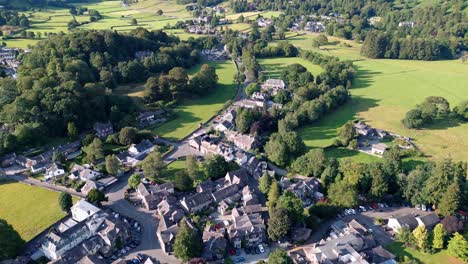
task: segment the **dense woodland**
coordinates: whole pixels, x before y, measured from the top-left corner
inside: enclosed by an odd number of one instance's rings
[[[19,26],[24,28],[28,28],[30,24],[30,22],[27,17],[23,14],[19,15],[17,11],[9,10],[1,10],[0,13],[0,26],[5,26],[3,25],[12,26]]]
[[[468,47],[468,19],[465,11],[467,4],[464,0],[442,2],[438,4],[419,6],[415,6],[415,1],[408,1],[404,3],[398,3],[394,1],[374,1],[368,0],[364,1],[356,0],[349,1],[337,0],[328,1],[320,0],[295,1],[279,0],[274,1],[264,0],[253,1],[259,10],[272,10],[283,11],[285,15],[276,20],[276,26],[285,30],[292,25],[294,19],[311,14],[325,15],[333,17],[327,24],[326,30],[327,34],[347,39],[353,39],[357,41],[364,41],[363,55],[373,58],[388,58],[429,60],[453,58]],[[238,5],[247,7],[243,0],[238,0],[231,4],[233,6]],[[371,24],[368,20],[373,17],[380,17],[381,21]],[[312,19],[305,16],[305,20]]]
[[[112,91],[119,84],[144,81],[151,76],[167,76],[167,98],[161,99],[176,101],[187,94],[187,75],[183,68],[188,68],[198,63],[198,42],[193,40],[189,42],[182,42],[177,38],[160,31],[150,32],[140,28],[125,35],[109,31],[82,31],[70,34],[59,34],[42,41],[30,52],[23,55],[23,64],[19,69],[19,75],[16,80],[8,78],[0,80],[0,121],[5,124],[1,137],[1,152],[7,151],[19,146],[31,146],[50,136],[65,136],[68,123],[72,123],[81,131],[90,128],[95,121],[110,120],[118,127],[130,126],[137,108],[129,97],[116,95]],[[213,81],[217,81],[214,70],[209,67],[199,75],[197,87],[212,87],[213,82],[206,86],[199,83],[206,80],[204,73],[209,74]],[[197,94],[202,94],[202,90],[198,88]],[[143,52],[144,56],[138,56],[138,52]],[[185,85],[174,85],[184,81]],[[157,101],[162,98],[149,98]]]

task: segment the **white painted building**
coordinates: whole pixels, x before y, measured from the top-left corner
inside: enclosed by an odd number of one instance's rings
[[[100,211],[100,210],[102,210],[83,199],[81,199],[71,208],[72,218],[77,221],[80,222],[86,219]]]

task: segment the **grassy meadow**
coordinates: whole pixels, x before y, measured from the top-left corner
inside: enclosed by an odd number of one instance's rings
[[[58,192],[48,190],[37,187],[15,182],[0,183],[0,218],[5,219],[20,235],[23,240],[28,241],[65,216],[66,214],[60,210],[58,203]]]
[[[297,63],[303,65],[310,72],[315,76],[322,72],[324,70],[319,66],[314,64],[304,59],[295,57],[288,58],[282,57],[278,57],[276,58],[272,58],[258,59],[259,64],[261,65],[263,73],[267,79],[272,78],[280,78],[282,72],[287,69],[289,65]]]
[[[405,247],[402,243],[395,242],[386,246],[386,249],[392,253],[397,256],[397,260],[403,261],[405,256],[411,259],[416,259],[417,263],[430,264],[439,264],[443,263],[448,264],[461,264],[465,263],[465,262],[454,257],[448,255],[447,250],[443,250],[434,254],[424,253],[418,251],[409,247]]]
[[[212,66],[216,67],[216,71],[219,78],[218,83],[218,88],[214,91],[202,97],[191,99],[183,99],[174,110],[174,118],[168,122],[154,128],[153,131],[154,133],[167,138],[176,139],[182,139],[198,128],[199,124],[207,121],[219,112],[227,101],[233,98],[236,92],[236,86],[233,82],[233,76],[236,71],[235,65],[230,61],[225,61],[221,62],[207,62]],[[197,67],[191,69],[190,73],[194,74],[199,71],[201,64]]]
[[[464,84],[468,83],[468,64],[462,64],[459,60],[443,61],[429,61],[387,60],[386,59],[376,60],[362,57],[359,53],[360,45],[351,41],[345,41],[330,37],[329,41],[333,44],[315,50],[325,54],[329,54],[345,59],[353,60],[357,68],[356,78],[351,90],[352,100],[344,106],[317,122],[300,130],[300,134],[309,147],[325,147],[330,145],[337,134],[337,130],[347,121],[356,118],[361,118],[374,127],[380,128],[413,138],[425,154],[438,158],[450,157],[459,160],[468,160],[468,123],[461,123],[456,120],[451,119],[440,121],[422,130],[411,130],[404,127],[400,122],[404,117],[405,113],[420,103],[428,96],[444,96],[450,103],[452,108],[460,102],[468,99],[468,90]],[[288,38],[288,42],[305,49],[314,49],[312,45],[313,34],[297,36],[293,35]],[[346,42],[351,48],[341,44]]]

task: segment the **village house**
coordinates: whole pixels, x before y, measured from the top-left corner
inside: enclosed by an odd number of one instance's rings
[[[262,28],[265,27],[266,27],[272,24],[274,22],[270,19],[266,19],[262,17],[261,17],[259,18],[258,18],[256,22],[257,22],[258,26]]]
[[[241,187],[245,186],[247,183],[249,175],[247,170],[243,168],[240,168],[240,169],[233,171],[227,172],[225,176],[224,181],[225,186],[234,185],[238,185]]]
[[[259,101],[265,101],[269,99],[269,97],[267,93],[258,92],[254,92],[251,96],[251,99]]]
[[[259,101],[247,99],[243,99],[243,100],[236,101],[234,104],[234,106],[243,108],[252,109],[259,108],[263,108],[265,104],[263,101]]]
[[[410,214],[406,215],[394,217],[389,218],[387,226],[392,229],[393,229],[394,232],[398,232],[401,228],[406,228],[410,230],[411,230],[415,229],[418,225],[418,221],[416,219],[414,215]]]
[[[224,132],[225,135],[227,140],[233,142],[235,146],[245,151],[249,151],[257,147],[259,143],[255,136],[247,135],[249,134],[244,134],[234,131],[229,130]]]
[[[206,225],[205,229],[202,236],[203,244],[203,250],[202,257],[209,261],[213,261],[220,260],[224,259],[226,252],[228,241],[224,238],[225,232],[225,228],[222,228],[217,225]]]
[[[47,167],[45,171],[45,180],[56,179],[60,177],[65,175],[65,171],[63,165],[60,164],[56,162],[54,162]]]
[[[136,192],[139,198],[140,199],[147,210],[152,210],[157,209],[158,204],[168,196],[171,194],[166,190],[162,189],[161,189],[156,192],[153,192],[152,189],[148,190],[144,183],[141,182],[136,188]],[[173,188],[172,186],[172,190],[173,192]]]
[[[213,202],[213,198],[211,193],[209,192],[204,192],[202,193],[198,193],[187,197],[183,197],[180,203],[181,203],[182,206],[184,210],[190,213],[195,213],[201,211],[205,209]]]
[[[63,232],[52,231],[46,236],[45,240],[42,244],[41,250],[48,259],[55,260],[59,258],[63,255],[69,250],[77,246],[81,243],[88,239],[97,234],[99,229],[101,225],[104,221],[108,214],[103,213],[101,214],[95,214],[91,217],[86,220],[79,223],[71,227]]]
[[[154,149],[154,145],[148,140],[144,140],[137,144],[132,144],[128,150],[129,154],[135,156],[141,155],[142,154],[146,154],[152,152]]]
[[[436,213],[432,213],[422,216],[417,216],[416,219],[417,223],[418,221],[418,226],[423,226],[427,228],[428,230],[432,230],[435,226],[437,224],[438,224],[440,220]]]
[[[172,246],[175,240],[179,227],[179,222],[183,219],[184,215],[184,211],[180,209],[177,205],[177,199],[174,197],[168,197],[157,205],[158,210],[158,216],[159,220],[158,229],[156,234],[160,244],[162,250],[167,254],[171,253],[173,251]],[[192,223],[189,219],[185,218],[185,221],[188,226],[194,228]]]
[[[260,204],[260,200],[258,195],[255,189],[254,189],[250,186],[246,185],[242,190],[242,200],[244,208],[246,206],[247,206]]]
[[[323,239],[319,242],[296,250],[290,251],[288,254],[298,263],[345,263],[366,264],[375,263],[396,264],[395,256],[379,245],[371,232],[356,220],[353,220],[346,224],[341,221],[332,225],[332,231],[329,238]],[[339,226],[339,231],[334,231],[333,226]]]
[[[74,158],[80,155],[81,153],[81,142],[79,141],[74,141],[57,147],[56,151],[64,156],[66,160],[69,160]],[[52,153],[51,151],[50,158],[52,158],[53,151]]]
[[[384,153],[387,149],[387,145],[384,143],[376,143],[378,144],[373,144],[371,150],[372,153],[375,154],[379,155],[383,155]]]
[[[49,167],[51,163],[47,162],[43,161],[45,162],[39,162],[30,167],[32,175],[33,174],[37,174],[45,172],[47,167]]]
[[[138,115],[137,120],[139,127],[144,127],[152,125],[158,123],[164,123],[167,119],[165,116],[165,111],[161,109],[157,109],[159,110],[149,111],[143,112]]]
[[[367,137],[367,136],[372,134],[373,130],[372,128],[363,122],[361,121],[358,122],[354,124],[354,128],[355,128],[357,133],[362,136]]]
[[[105,123],[100,122],[96,122],[93,127],[95,134],[96,137],[103,139],[107,138],[110,135],[114,133],[112,124],[109,121]]]
[[[15,160],[17,164],[21,166],[29,169],[37,163],[37,160],[23,156],[24,155],[18,155]]]
[[[86,165],[84,166],[76,164],[75,163],[70,171],[71,172],[68,178],[72,180],[77,179],[82,180],[80,181],[94,180],[98,178],[102,175],[100,172],[92,170],[90,165]]]
[[[85,199],[80,199],[76,204],[72,206],[70,212],[71,210],[72,219],[78,222],[80,222],[84,220],[101,211],[99,208],[86,201]]]
[[[284,90],[286,87],[286,85],[283,80],[277,79],[267,79],[264,84],[261,85],[261,89],[262,91],[274,96],[275,95],[281,90]]]
[[[3,156],[0,161],[0,166],[3,167],[8,167],[14,165],[17,157],[16,153],[10,153]]]
[[[284,177],[280,180],[279,185],[282,187],[283,191],[290,191],[295,194],[298,198],[302,200],[304,206],[309,206],[316,200],[324,199],[324,195],[320,192],[321,188],[321,185],[319,180],[315,178],[311,178],[297,177],[291,180],[290,178]]]
[[[226,199],[230,199],[231,201],[227,204],[231,204],[237,200],[241,199],[240,198],[239,190],[239,186],[236,184],[232,185],[230,185],[223,188],[213,193],[212,192],[213,201],[217,203],[218,203],[225,200]]]
[[[239,215],[235,213],[236,209],[233,209],[232,218],[233,224],[227,227],[227,233],[230,241],[235,248],[241,248],[243,244],[247,247],[255,246],[263,242],[266,238],[266,229],[264,221],[260,213],[251,213],[247,214]]]

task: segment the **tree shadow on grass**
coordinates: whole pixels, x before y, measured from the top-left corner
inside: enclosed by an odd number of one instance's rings
[[[425,130],[444,130],[450,128],[461,126],[461,125],[467,123],[453,116],[449,116],[449,117],[442,119],[437,119],[431,124],[423,128]]]
[[[25,242],[21,237],[19,233],[4,219],[0,219],[0,261],[16,257],[24,246]]]
[[[419,264],[423,264],[423,262],[422,262],[406,250],[406,246],[403,243],[399,242],[394,242],[384,247],[388,250],[396,256],[397,256],[398,261],[404,262],[405,258],[406,257],[413,260],[417,263]]]
[[[381,72],[364,69],[362,66],[356,66],[357,68],[355,79],[352,86],[351,90],[363,88],[367,88],[369,86],[374,83],[374,82],[373,78],[377,75],[382,74]]]

